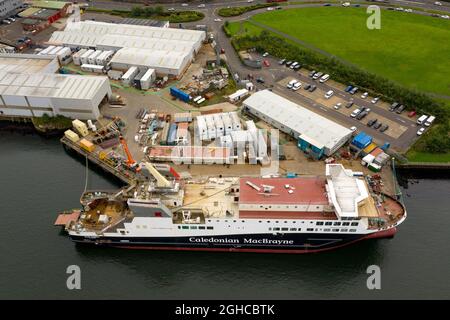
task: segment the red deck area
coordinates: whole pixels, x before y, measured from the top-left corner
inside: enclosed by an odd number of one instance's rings
[[[315,178],[241,178],[240,180],[239,203],[244,204],[297,204],[301,205],[308,204],[328,204],[328,200],[325,187],[326,181],[325,179]],[[273,188],[270,193],[264,193],[263,186],[264,185],[272,186]],[[247,180],[261,189],[259,191],[247,184]]]
[[[68,223],[72,221],[76,221],[80,215],[80,211],[79,210],[75,210],[69,213],[60,213],[57,218],[54,224],[56,226],[66,226],[67,224]]]

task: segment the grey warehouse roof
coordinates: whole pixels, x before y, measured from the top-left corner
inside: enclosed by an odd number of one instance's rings
[[[296,104],[287,99],[276,94],[268,90],[263,90],[255,93],[244,101],[244,105],[248,106],[262,114],[280,123],[284,126],[300,134],[307,140],[317,142],[330,149],[331,149],[342,139],[350,135],[351,131],[343,126],[307,109]]]
[[[103,84],[108,81],[108,77],[96,76],[88,76],[90,77],[75,75],[49,74],[40,73],[28,74],[11,73],[0,71],[0,95],[24,96],[57,98],[76,99],[89,99],[93,98]]]

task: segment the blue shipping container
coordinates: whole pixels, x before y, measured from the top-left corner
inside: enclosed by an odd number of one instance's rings
[[[177,126],[175,123],[172,123],[170,126],[169,132],[168,134],[167,143],[168,145],[172,145],[176,144],[176,140]]]
[[[360,133],[356,135],[352,141],[352,144],[356,146],[357,148],[362,149],[369,145],[372,141],[372,137],[368,135],[364,132],[360,132]]]
[[[185,102],[189,102],[191,100],[191,96],[190,95],[175,87],[170,87],[170,91],[171,95]]]

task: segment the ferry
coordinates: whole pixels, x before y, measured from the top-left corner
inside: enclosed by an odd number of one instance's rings
[[[386,194],[373,192],[364,177],[340,164],[326,164],[325,176],[305,177],[208,177],[193,179],[183,179],[172,168],[163,172],[157,169],[155,164],[146,162],[142,171],[148,175],[148,180],[115,192],[95,191],[85,192],[81,198],[82,209],[59,215],[56,225],[63,225],[70,238],[77,243],[133,249],[216,251],[283,253],[308,253],[324,251],[346,246],[365,239],[394,237],[398,226],[407,218],[406,209],[400,201]]]

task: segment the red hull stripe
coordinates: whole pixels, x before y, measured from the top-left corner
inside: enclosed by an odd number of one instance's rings
[[[393,237],[396,232],[396,227],[391,229],[382,231],[368,235],[347,243],[328,248],[320,249],[304,249],[300,250],[278,249],[251,249],[229,248],[206,248],[184,247],[144,246],[140,247],[136,246],[123,246],[119,245],[114,247],[129,249],[152,250],[164,250],[187,251],[208,251],[231,252],[248,252],[271,253],[289,253],[296,254],[309,253],[313,253],[327,251],[335,249],[349,245],[365,239],[386,238]]]

